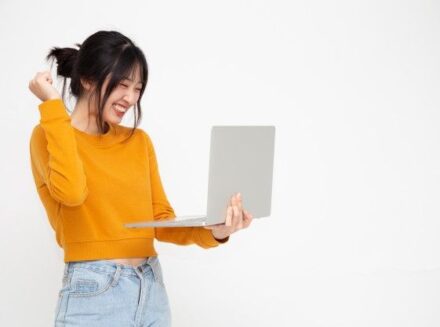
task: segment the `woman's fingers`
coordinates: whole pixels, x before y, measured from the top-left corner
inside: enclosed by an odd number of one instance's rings
[[[238,213],[237,212],[238,216],[237,229],[242,229],[243,227],[243,218],[244,220],[243,211],[243,207],[242,202],[241,193],[237,193],[236,198],[236,205]]]
[[[226,218],[225,225],[229,227],[232,226],[232,221],[233,223],[232,219],[233,211],[231,206],[228,206],[227,210],[227,214]]]
[[[242,228],[248,228],[252,221],[252,215],[248,212],[245,210],[243,210],[244,214],[243,225],[244,227]]]
[[[232,222],[233,229],[234,231],[242,228],[242,218],[239,210],[237,206],[235,205],[232,206],[233,210],[233,224]]]
[[[236,205],[237,205],[239,210],[241,211],[243,209],[242,200],[241,193],[237,193],[236,198]]]
[[[232,195],[230,202],[230,206],[228,206],[228,211],[230,207],[231,209],[231,218],[230,216],[231,221],[230,225],[226,221],[225,226],[231,226],[234,232],[236,230],[242,229],[244,225],[242,207],[241,194],[239,193]]]
[[[238,222],[239,220],[237,227],[239,229],[243,229],[244,217],[243,210],[241,208],[237,208],[238,214]]]
[[[241,196],[241,193],[237,193],[232,196],[229,204],[227,208],[227,214],[224,225],[231,228],[233,232],[247,227],[250,225],[252,218],[250,214],[246,211],[243,208]]]
[[[241,194],[237,193],[231,197],[230,202],[227,207],[226,214],[225,222],[219,225],[212,228],[206,227],[204,228],[210,229],[214,229],[229,230],[230,234],[241,229],[247,228],[251,224],[252,220],[252,215],[247,211],[243,209]]]

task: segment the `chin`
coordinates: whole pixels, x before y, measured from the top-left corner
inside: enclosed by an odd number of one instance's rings
[[[119,119],[115,118],[117,119],[113,118],[108,120],[107,121],[113,124],[118,124],[123,120]]]
[[[112,116],[110,117],[105,119],[106,122],[113,124],[120,124],[122,120],[122,118]]]

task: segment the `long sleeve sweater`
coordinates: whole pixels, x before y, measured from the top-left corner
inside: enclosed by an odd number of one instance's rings
[[[195,244],[206,249],[218,246],[221,242],[214,238],[211,230],[200,227],[171,227],[130,229],[122,226],[126,223],[163,219],[176,216],[163,189],[154,147],[151,139],[147,133],[138,127],[132,137],[128,138],[131,129],[122,125],[110,124],[110,128],[105,134],[95,135],[89,134],[73,127],[62,99],[50,99],[39,104],[40,123],[33,128],[30,141],[30,155],[32,171],[37,191],[47,214],[49,222],[55,233],[57,243],[64,250],[64,262],[88,260],[156,256],[153,239],[183,245]]]

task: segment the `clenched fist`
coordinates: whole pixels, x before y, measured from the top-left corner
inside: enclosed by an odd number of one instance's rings
[[[59,92],[52,85],[53,81],[51,75],[49,71],[42,72],[38,72],[34,78],[29,82],[29,87],[30,91],[38,97],[43,102],[47,100],[52,99],[61,98]]]

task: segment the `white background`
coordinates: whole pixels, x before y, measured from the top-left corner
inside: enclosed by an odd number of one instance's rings
[[[439,217],[440,175],[439,122],[440,50],[440,4],[436,1],[340,1],[230,1],[43,1],[0,1],[1,76],[1,151],[0,326],[51,326],[64,263],[32,179],[28,144],[32,127],[39,123],[38,100],[28,89],[28,83],[38,71],[49,69],[44,59],[51,46],[70,47],[100,29],[115,29],[127,35],[145,52],[150,68],[150,77],[143,102],[144,116],[141,127],[153,138],[166,193],[177,214],[203,213],[206,200],[209,132],[211,125],[275,125],[277,129],[272,209],[272,217],[254,222],[249,228],[232,235],[229,244],[208,250],[193,246],[182,247],[157,242],[173,313],[174,326],[333,326],[337,327],[386,326],[440,326],[440,284]],[[132,115],[123,124],[130,127]]]

